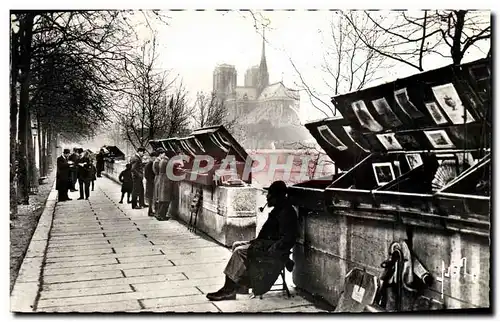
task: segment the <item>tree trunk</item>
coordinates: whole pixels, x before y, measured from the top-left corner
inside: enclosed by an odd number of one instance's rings
[[[28,111],[29,95],[29,79],[31,56],[31,47],[33,27],[34,14],[28,12],[25,16],[19,19],[20,47],[20,58],[19,62],[21,74],[20,79],[21,86],[20,88],[19,111],[19,127],[18,131],[20,144],[19,149],[19,183],[21,204],[29,204],[29,187],[28,164],[28,143],[29,115]]]
[[[42,134],[40,119],[37,114],[37,134],[38,156],[38,166],[39,176],[45,176],[43,175],[42,154],[42,138],[43,132]]]
[[[11,31],[11,50],[10,97],[10,219],[14,219],[17,214],[17,189],[16,182],[17,178],[16,174],[17,166],[16,160],[17,142],[17,119],[18,115],[17,94],[17,88],[18,64],[17,60],[18,56],[18,34],[16,34]]]
[[[27,137],[28,159],[27,157],[28,163],[28,171],[29,183],[30,191],[32,194],[36,192],[38,187],[38,170],[36,164],[36,160],[35,156],[36,152],[35,147],[33,140],[33,135],[31,123],[31,114],[28,110],[28,120]]]
[[[41,171],[41,176],[47,176],[48,172],[47,163],[47,129],[44,123],[41,127],[42,132],[41,137],[41,150],[40,148],[41,153],[41,157],[40,161],[41,167],[40,165]]]
[[[451,54],[453,61],[454,65],[459,65],[463,58],[464,54],[461,49],[461,38],[464,26],[465,20],[466,11],[462,10],[457,10],[459,11],[455,11],[456,18],[456,22],[454,28],[454,32],[453,41],[451,49]]]

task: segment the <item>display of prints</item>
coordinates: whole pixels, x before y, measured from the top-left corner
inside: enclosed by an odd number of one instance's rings
[[[436,130],[432,131],[424,131],[425,134],[434,148],[454,148],[454,144],[451,141],[445,130]]]
[[[378,139],[385,148],[387,150],[402,150],[403,148],[396,138],[394,133],[386,133],[382,134],[378,134],[377,137]]]
[[[379,187],[380,186],[384,185],[394,180],[395,179],[395,175],[394,170],[391,163],[389,162],[385,162],[381,163],[374,163],[372,164],[376,181]]]
[[[441,85],[433,87],[432,90],[439,104],[450,119],[454,124],[461,124],[468,123],[476,121],[472,116],[467,110],[464,106],[455,88],[452,83],[448,83],[450,84]]]
[[[404,112],[409,116],[413,118],[417,118],[423,116],[422,112],[419,111],[415,106],[409,99],[406,88],[404,88],[394,92],[394,96],[397,103]]]
[[[423,164],[423,162],[420,154],[406,154],[406,159],[410,168],[410,169],[414,169],[418,167]]]
[[[370,151],[368,150],[363,147],[355,140],[353,130],[351,126],[343,126],[343,128],[346,133],[353,142],[360,148],[361,148],[363,151],[368,152]]]
[[[319,133],[323,139],[327,142],[333,147],[340,151],[342,151],[347,150],[347,146],[340,140],[336,137],[327,125],[322,125],[317,128]]]
[[[373,117],[368,110],[366,105],[365,105],[364,101],[361,100],[354,102],[351,104],[353,111],[355,114],[361,126],[373,132],[378,132],[383,130],[383,128]]]
[[[401,126],[403,124],[390,107],[385,98],[378,98],[380,99],[373,100],[372,103],[375,109],[380,116],[386,124],[390,124],[390,126],[395,127]]]
[[[426,103],[425,105],[436,124],[441,125],[439,124],[444,124],[448,123],[444,116],[440,110],[440,109],[436,102],[429,102],[431,103]]]

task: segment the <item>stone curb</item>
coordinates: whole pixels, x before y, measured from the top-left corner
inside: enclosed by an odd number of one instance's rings
[[[56,180],[55,179],[53,187],[48,197],[43,211],[31,240],[27,251],[21,266],[10,297],[10,311],[13,312],[25,313],[34,312],[40,285],[40,280],[44,258],[48,241],[53,218],[54,210],[57,200],[57,192],[55,189]]]

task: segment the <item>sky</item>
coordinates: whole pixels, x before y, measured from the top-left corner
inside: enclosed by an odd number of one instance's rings
[[[170,69],[173,75],[179,75],[192,97],[199,91],[211,91],[213,70],[217,64],[224,63],[234,65],[238,73],[238,85],[243,85],[246,68],[259,64],[262,50],[262,36],[254,26],[254,21],[249,13],[241,11],[219,12],[213,10],[201,11],[187,10],[189,11],[169,11],[165,13],[170,17],[168,26],[156,24],[161,50],[159,60],[161,68]],[[319,69],[325,49],[321,32],[329,31],[330,22],[334,13],[326,10],[315,11],[297,10],[295,11],[269,11],[261,13],[270,21],[270,27],[266,32],[266,57],[271,83],[283,80],[284,84],[293,88],[298,81],[298,77],[289,60],[290,57],[309,85],[325,95],[323,100],[328,101],[329,93],[323,82],[324,75]],[[379,71],[377,83],[407,76],[419,71],[404,65],[399,65],[394,68]],[[306,93],[302,92],[300,114],[302,123],[325,116],[312,106]],[[451,60],[434,57],[425,61],[426,70],[450,64]],[[481,51],[474,49],[465,57],[464,62],[484,57],[489,48],[488,43]]]

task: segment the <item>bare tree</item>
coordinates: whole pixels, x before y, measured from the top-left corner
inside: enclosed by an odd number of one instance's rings
[[[145,146],[149,140],[169,137],[182,134],[186,132],[192,112],[187,103],[185,90],[182,83],[176,87],[172,86],[177,79],[168,80],[169,73],[163,70],[157,71],[156,66],[158,55],[156,51],[157,44],[155,36],[151,41],[147,41],[142,47],[139,54],[127,70],[131,88],[124,97],[126,106],[118,115],[124,130],[126,138],[136,150],[139,146]]]
[[[207,94],[203,92],[198,92],[196,98],[194,110],[195,110],[195,115],[192,116],[196,126],[200,127],[204,127],[218,125],[224,125],[228,131],[232,130],[236,122],[234,119],[230,121],[227,105],[225,105],[224,101],[219,99],[214,92]]]
[[[336,110],[328,100],[321,98],[325,96],[329,97],[361,89],[369,83],[377,79],[377,70],[384,64],[385,58],[375,50],[364,44],[375,44],[378,39],[379,35],[372,35],[365,37],[364,42],[359,37],[352,26],[354,25],[365,30],[369,28],[369,19],[351,14],[350,21],[338,12],[332,14],[330,22],[330,29],[326,31],[319,31],[324,35],[322,44],[324,49],[323,56],[323,61],[320,67],[322,78],[328,90],[326,95],[321,94],[309,84],[309,82],[290,57],[289,60],[297,75],[299,80],[296,84],[301,90],[306,92],[312,105],[327,117],[336,115]]]
[[[58,99],[41,104],[41,96],[50,97],[49,92],[59,93],[59,99],[70,92],[63,93],[66,87],[53,86],[58,79],[52,79],[49,83],[41,70],[51,70],[45,67],[54,56],[63,57],[60,61],[70,65],[73,72],[78,71],[79,80],[91,89],[85,93],[108,101],[112,101],[110,91],[123,91],[122,70],[128,59],[128,53],[133,46],[135,33],[134,27],[129,21],[134,12],[128,11],[77,11],[65,12],[49,11],[11,11],[11,84],[10,88],[11,100],[11,165],[17,164],[14,160],[16,155],[19,166],[19,194],[23,203],[28,203],[29,184],[35,184],[33,175],[35,166],[31,127],[32,119],[38,118],[45,145],[42,149],[49,155],[53,156],[55,151],[55,139],[59,134],[70,135],[70,132],[61,133],[64,124],[69,124],[82,118],[85,113],[68,113],[62,123],[56,123],[52,117],[65,110],[61,105],[58,109],[53,106],[61,103]],[[160,12],[153,12],[153,18],[161,19]],[[51,117],[45,119],[40,116],[44,111]],[[73,128],[73,135],[78,136],[78,128]],[[11,179],[12,179],[16,167],[11,167]]]
[[[424,71],[424,61],[425,57],[432,54],[452,59],[453,64],[460,64],[470,47],[477,46],[479,42],[489,40],[491,36],[491,26],[488,15],[483,12],[468,10],[426,10],[415,13],[410,13],[405,11],[375,12],[363,11],[365,16],[371,23],[369,28],[358,25],[352,17],[355,13],[346,11],[342,14],[349,22],[359,38],[366,47],[385,57],[415,68],[420,71]],[[374,43],[369,41],[374,38],[378,40]]]

